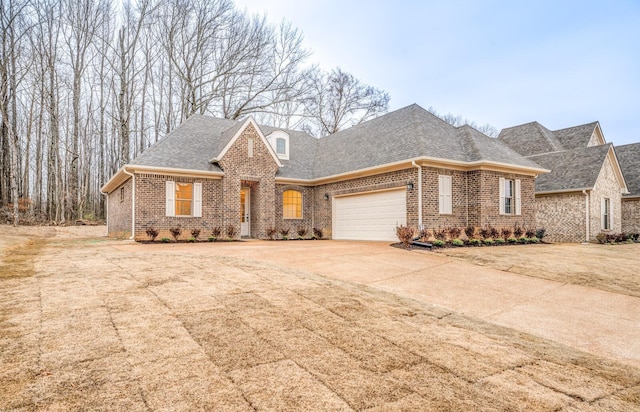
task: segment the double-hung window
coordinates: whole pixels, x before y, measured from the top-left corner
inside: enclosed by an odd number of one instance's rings
[[[166,216],[197,217],[202,217],[202,183],[187,183],[171,181],[166,181]]]
[[[601,211],[602,217],[602,229],[605,230],[610,230],[611,228],[611,208],[610,199],[608,198],[603,198],[602,201]]]
[[[298,191],[294,190],[286,190],[283,194],[283,219],[302,219],[302,193]]]
[[[518,179],[511,179],[499,178],[499,190],[500,214],[507,215],[521,215],[521,181]]]

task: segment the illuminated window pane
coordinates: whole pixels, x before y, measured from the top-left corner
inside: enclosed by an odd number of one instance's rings
[[[176,195],[175,200],[176,204],[175,211],[177,216],[190,216],[192,213],[193,187],[192,183],[176,183]]]
[[[283,219],[302,219],[302,193],[294,190],[288,190],[283,193]]]

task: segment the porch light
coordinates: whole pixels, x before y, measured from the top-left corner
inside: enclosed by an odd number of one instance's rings
[[[414,187],[414,186],[413,182],[407,182],[407,183],[406,187],[408,191],[412,191]]]
[[[324,195],[324,200],[327,201],[329,200],[329,195],[330,194],[326,193]]]

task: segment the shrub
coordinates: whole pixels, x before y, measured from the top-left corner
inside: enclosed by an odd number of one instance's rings
[[[164,237],[162,239],[161,237],[161,242],[164,243],[168,243],[170,242],[170,238]]]
[[[526,229],[525,232],[525,236],[528,238],[532,238],[536,236],[536,231],[532,229]]]
[[[627,237],[626,233],[622,232],[616,235],[616,242],[622,243],[627,241]]]
[[[213,242],[216,241],[217,238],[213,236],[209,236],[208,239],[209,242]]]
[[[523,228],[522,228],[518,225],[516,225],[513,231],[513,235],[517,238],[523,237],[522,236],[524,232]]]
[[[434,229],[433,234],[434,238],[441,241],[445,241],[447,236],[447,232],[446,229]]]
[[[398,238],[405,248],[409,248],[410,245],[415,233],[415,230],[409,226],[400,225],[396,227],[396,234]]]
[[[153,227],[150,227],[146,229],[146,233],[149,238],[152,242],[155,241],[155,240],[159,234],[159,231]]]
[[[313,228],[313,234],[314,238],[321,239],[323,238],[323,233],[321,229],[317,228]]]
[[[307,229],[303,227],[299,227],[297,230],[298,237],[301,239],[307,234]]]
[[[601,232],[597,235],[596,234],[596,239],[600,244],[604,244],[607,243],[607,236],[605,233]]]
[[[270,228],[266,229],[266,233],[267,237],[271,240],[274,240],[277,233],[278,232],[277,229],[272,227],[273,228]]]
[[[481,244],[481,240],[474,238],[469,240],[469,244],[473,246],[480,246]]]
[[[528,243],[527,242],[527,238],[524,236],[522,236],[518,238],[518,242],[524,244]]]
[[[503,228],[501,231],[501,235],[503,239],[503,240],[507,240],[512,234],[512,230],[509,228]]]
[[[282,238],[282,239],[287,240],[289,235],[290,229],[288,228],[284,229],[280,229],[280,231],[279,231]]]
[[[498,237],[495,241],[496,245],[504,245],[506,243],[505,239]]]
[[[174,228],[170,228],[169,230],[172,236],[177,243],[178,239],[182,233],[182,229],[179,227],[172,227]]]
[[[638,242],[640,239],[640,233],[632,233],[630,234],[632,238],[632,239],[634,242]]]
[[[197,240],[201,232],[201,230],[197,228],[195,228],[191,230],[191,234],[194,239]]]
[[[479,234],[482,241],[483,240],[489,237],[490,237],[490,229],[486,228],[482,228],[479,230]]]
[[[536,230],[536,234],[535,237],[536,237],[540,240],[541,240],[545,237],[546,233],[546,229],[544,228],[539,228]]]
[[[454,239],[452,242],[452,245],[459,247],[464,246],[464,242],[462,240],[458,239]]]
[[[534,236],[534,237],[527,238],[527,243],[530,243],[535,244],[539,243],[539,239],[538,238]]]
[[[419,233],[420,241],[423,242],[428,242],[429,238],[430,238],[431,234],[428,229],[422,228]]]
[[[212,230],[211,237],[213,237],[215,239],[219,238],[221,234],[221,228],[219,227],[214,227]]]
[[[443,247],[445,244],[445,242],[437,239],[433,241],[432,244],[435,247]]]
[[[448,233],[451,240],[457,239],[459,237],[461,233],[461,229],[457,227],[451,227],[448,229]]]
[[[469,240],[473,239],[475,235],[475,231],[476,231],[474,226],[467,226],[464,230],[466,235]]]
[[[500,236],[500,232],[495,228],[494,227],[490,227],[489,231],[490,235],[491,238],[495,240],[496,239]]]
[[[192,236],[193,237],[191,237],[186,240],[190,243],[192,243],[196,242],[196,238]]]
[[[226,234],[229,239],[234,239],[236,235],[236,229],[235,225],[228,225],[226,229]]]
[[[485,239],[483,242],[485,245],[490,246],[494,245],[494,240],[489,238],[490,239]]]
[[[513,244],[517,243],[518,239],[514,237],[509,237],[507,240],[507,242]]]

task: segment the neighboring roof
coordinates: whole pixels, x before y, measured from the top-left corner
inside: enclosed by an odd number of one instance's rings
[[[565,149],[576,149],[582,147],[587,147],[588,144],[593,134],[598,126],[598,122],[593,122],[587,124],[553,131],[553,134]]]
[[[500,133],[497,139],[504,143],[516,151],[524,156],[529,156],[558,151],[564,149],[561,143],[554,135],[554,133],[537,122],[532,122],[521,125],[503,129]]]
[[[530,156],[528,158],[545,168],[551,170],[551,173],[540,175],[536,178],[536,185],[535,189],[536,193],[545,192],[565,191],[590,189],[594,187],[607,155],[613,146],[611,143],[602,145],[594,146]]]
[[[616,146],[615,150],[623,174],[626,182],[629,194],[625,196],[640,196],[640,143],[635,143],[621,146]]]

